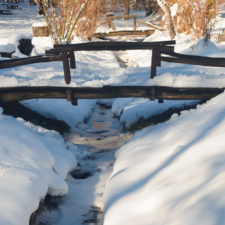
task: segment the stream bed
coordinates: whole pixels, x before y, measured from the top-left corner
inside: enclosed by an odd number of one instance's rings
[[[71,142],[77,146],[76,156],[78,161],[78,167],[68,175],[66,181],[69,187],[69,192],[67,195],[60,197],[55,197],[47,196],[36,214],[35,219],[31,224],[34,225],[79,225],[84,224],[93,225],[91,224],[102,225],[102,214],[104,210],[103,197],[104,187],[112,171],[112,167],[114,162],[114,156],[115,150],[128,141],[131,136],[129,133],[123,132],[123,128],[119,120],[112,115],[110,100],[98,102],[92,112],[90,117],[87,122],[81,124],[70,133],[65,136],[65,140]]]

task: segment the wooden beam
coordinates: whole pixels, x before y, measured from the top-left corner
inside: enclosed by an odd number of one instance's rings
[[[62,60],[60,55],[41,55],[42,56],[38,56],[23,58],[16,59],[4,60],[0,61],[0,69],[7,68],[15,67],[20,66],[31,64],[45,62],[57,61],[61,61]]]
[[[54,49],[47,50],[45,54],[56,54],[65,51],[69,52],[70,51],[99,51],[106,50],[110,51],[131,50],[146,50],[154,48],[152,47],[156,47],[161,51],[159,52],[166,51],[172,51],[174,50],[174,46],[167,46],[169,45],[173,45],[177,42],[173,41],[152,42],[113,42],[103,41],[101,42],[93,42],[76,44],[64,45],[54,45]]]
[[[68,54],[67,52],[63,52],[62,55],[63,66],[64,72],[64,77],[66,84],[70,84],[71,80],[70,68],[69,63]]]
[[[157,49],[155,48],[152,49],[152,53],[151,68],[151,73],[150,78],[152,79],[156,76],[157,68],[157,60],[158,62],[157,58],[158,52],[157,54]]]
[[[162,50],[161,53],[164,54],[169,55],[173,57],[181,58],[186,59],[202,60],[209,60],[220,61],[224,61],[224,58],[212,57],[205,56],[191,55],[184,54],[173,52],[169,52]]]
[[[135,35],[142,36],[149,36],[151,35],[156,31],[152,30],[136,30],[136,25],[134,22],[134,26],[133,29],[135,30],[121,30],[108,32],[102,33],[104,32],[100,33],[95,33],[93,36],[96,38],[102,38],[106,37],[121,36]]]
[[[168,57],[162,56],[160,57],[161,61],[168,62],[178,63],[194,65],[206,66],[215,67],[225,67],[225,59],[220,60],[212,59],[214,58],[208,59],[202,59],[180,58]]]
[[[199,56],[182,54],[170,51],[162,50],[161,53],[166,55],[173,56],[171,57],[160,56],[161,61],[168,62],[179,63],[195,65],[209,66],[212,67],[225,67],[225,58],[217,58],[213,57]]]
[[[76,103],[76,99],[93,99],[116,98],[120,98],[133,97],[138,98],[142,97],[152,99],[150,100],[160,99],[160,101],[165,100],[189,100],[202,99],[204,100],[209,99],[223,92],[225,88],[180,88],[157,86],[115,86],[93,87],[49,87],[18,87],[0,88],[0,101],[5,102],[10,102],[30,99],[47,98],[58,98],[72,100],[75,105]]]
[[[76,69],[76,65],[75,56],[75,52],[71,51],[69,53],[70,64],[70,68],[72,69]]]
[[[137,18],[137,15],[121,15],[117,16],[114,16],[106,17],[112,20],[119,19],[124,19]]]

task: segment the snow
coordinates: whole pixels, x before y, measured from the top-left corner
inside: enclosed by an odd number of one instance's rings
[[[174,4],[170,9],[171,11],[171,15],[172,17],[176,16],[178,9],[178,3]]]
[[[224,100],[225,94],[222,94],[194,110],[186,111],[179,117],[175,115],[167,122],[154,127],[145,129],[136,133],[130,142],[119,149],[116,155],[116,161],[113,172],[107,183],[105,194],[105,210],[104,225],[128,224],[133,225],[140,224],[179,224],[184,223],[188,225],[199,223],[200,224],[223,224],[224,218],[224,175],[225,177],[224,157],[225,107]]]
[[[117,151],[115,165],[105,188],[104,198],[105,204],[104,225],[119,225],[123,224],[136,225],[204,224],[209,225],[223,224],[224,219],[224,196],[225,178],[224,158],[225,106],[225,92],[194,110],[183,111],[180,117],[175,113],[169,121],[137,132],[131,140]],[[27,225],[31,214],[37,209],[40,202],[47,194],[58,196],[68,194],[68,183],[73,181],[67,175],[77,164],[77,158],[81,151],[76,145],[66,142],[58,133],[35,126],[18,118],[2,115],[2,108],[0,111],[0,225]],[[72,77],[71,87],[90,86],[100,87],[104,85],[159,85],[177,87],[225,87],[225,81],[224,68],[218,68],[162,63],[161,67],[157,69],[157,76],[152,80],[148,79],[150,75],[151,51],[127,51],[126,53],[131,62],[127,68],[121,68],[113,52],[101,51],[103,52],[76,52],[77,69],[71,71]],[[22,86],[66,86],[61,62],[52,62],[29,65],[1,70],[1,87]],[[27,8],[23,5],[27,13],[19,11],[8,17],[0,15],[0,51],[16,50],[14,57],[26,57],[17,50],[18,41],[21,37],[32,37],[32,25],[43,23],[43,17],[36,15],[33,7]],[[22,104],[47,117],[53,117],[64,121],[73,128],[79,124],[90,115],[96,100],[79,100],[77,108],[62,99],[44,99],[39,101],[31,100],[23,101]],[[138,99],[128,99],[116,99],[113,103],[112,111],[127,128],[140,119],[164,112],[169,108],[197,103],[193,101],[165,101],[162,105],[142,98]],[[175,47],[176,52],[214,57],[225,57],[225,43],[217,44],[203,40],[195,41],[189,37],[181,34],[176,37],[177,43]],[[100,194],[109,171],[107,169],[104,174],[93,177],[87,182],[73,190],[66,198],[73,196],[73,200],[88,202],[91,196],[95,204],[103,208]],[[52,48],[53,44],[49,37],[32,38],[33,49],[32,56],[44,54],[46,49]],[[168,33],[156,31],[152,36],[148,37],[144,41],[168,40]],[[224,18],[219,17],[216,27],[219,31],[223,26]],[[122,29],[132,22],[114,22]],[[83,40],[76,38],[73,43],[83,42]],[[93,192],[97,191],[92,195],[85,195],[87,191]],[[70,208],[63,213],[72,213]],[[78,205],[72,212],[80,209]],[[94,182],[96,189],[91,186]],[[83,191],[80,197],[79,190]]]
[[[0,44],[0,52],[12,52],[16,50],[16,46],[13,44],[8,43],[8,39],[1,39]]]
[[[88,117],[96,101],[94,100],[78,100],[78,107],[73,106],[71,103],[66,101],[67,100],[59,99],[54,99],[56,100],[48,99],[41,99],[37,101],[31,100],[22,101],[21,103],[28,108],[29,108],[48,118],[54,118],[66,122],[71,128],[77,125],[83,121],[84,119]]]
[[[40,127],[36,127],[29,123],[24,121],[20,118],[16,119],[9,116],[1,115],[0,118],[0,195],[1,202],[0,207],[0,224],[9,225],[13,224],[24,225],[29,224],[30,215],[38,208],[40,200],[44,198],[47,193],[54,195],[65,195],[68,191],[68,186],[64,180],[68,172],[76,166],[76,158],[67,150],[63,138],[57,133],[52,131],[48,131]]]
[[[194,105],[198,103],[198,101],[166,101],[165,100],[163,104],[161,104],[156,101],[149,101],[149,99],[145,99],[141,98],[139,99],[131,98],[128,98],[124,99],[116,99],[113,103],[112,107],[112,111],[116,116],[120,117],[120,121],[123,123],[125,128],[130,128],[132,124],[133,124],[142,118],[145,119],[151,116],[161,114],[166,111],[170,108],[181,108],[185,106],[187,106]]]
[[[149,79],[150,73],[151,55],[151,51],[140,51],[127,51],[128,56],[133,63],[127,68],[120,68],[115,56],[112,52],[103,51],[99,52],[76,52],[77,69],[71,70],[72,81],[69,86],[73,87],[82,86],[93,86],[100,87],[106,85],[153,85],[179,87],[224,87],[225,83],[224,68],[214,67],[205,67],[199,66],[168,63],[163,62],[161,67],[157,68],[157,76],[153,79]],[[65,86],[62,62],[47,63],[33,64],[14,68],[2,69],[2,73],[0,76],[1,81],[1,86],[5,87],[16,86]],[[225,47],[223,44],[216,44],[202,40],[197,42],[183,35],[178,35],[175,51],[188,54],[194,54],[215,57],[225,57],[224,51]],[[32,53],[33,56],[39,54],[44,54],[45,49],[53,47],[50,37],[44,37],[42,38],[33,38],[32,42],[34,46]],[[155,41],[168,40],[168,36],[164,36],[158,31],[150,37],[143,41]]]
[[[32,25],[32,27],[46,27],[47,25],[45,21],[37,21],[39,22],[34,22]]]

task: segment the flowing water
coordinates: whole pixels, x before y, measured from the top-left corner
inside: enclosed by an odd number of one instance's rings
[[[111,110],[105,103],[105,101],[101,101],[94,109],[88,121],[82,124],[71,133],[64,138],[70,141],[78,147],[78,151],[77,155],[78,161],[78,168],[69,175],[66,180],[69,186],[69,192],[66,196],[60,197],[53,197],[47,196],[32,225],[59,225],[102,224],[102,213],[104,209],[103,198],[104,187],[106,182],[112,171],[112,167],[114,162],[114,154],[116,149],[118,148],[132,136],[128,133],[125,133],[121,124],[117,118],[113,117]]]

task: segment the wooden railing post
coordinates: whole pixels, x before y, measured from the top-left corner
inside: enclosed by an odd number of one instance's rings
[[[64,77],[66,84],[70,84],[71,80],[70,67],[69,65],[68,54],[67,52],[63,51],[62,54],[63,67],[64,71]]]
[[[157,62],[157,66],[160,67],[161,67],[161,53],[159,49],[157,51],[157,58],[156,56]]]
[[[159,49],[157,47],[157,46],[153,48],[152,51],[152,57],[151,72],[151,79],[153,79],[156,75],[157,70],[157,66],[160,67],[161,67],[161,53]]]
[[[152,79],[156,76],[157,68],[157,52],[156,48],[152,48],[152,53],[151,68],[151,74],[150,78]]]
[[[109,28],[112,28],[110,29],[115,30],[116,29],[114,24],[111,18],[107,18],[107,20]]]
[[[70,68],[72,69],[76,69],[76,64],[75,57],[75,53],[73,51],[69,51],[70,64]]]

